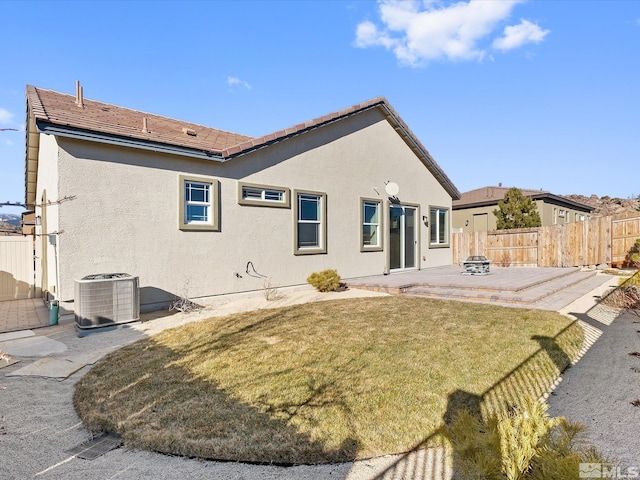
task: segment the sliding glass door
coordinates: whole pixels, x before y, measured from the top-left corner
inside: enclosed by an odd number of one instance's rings
[[[389,252],[390,258],[390,270],[409,269],[416,268],[417,264],[417,208],[415,207],[396,205],[390,205],[390,211],[389,234],[390,248]]]

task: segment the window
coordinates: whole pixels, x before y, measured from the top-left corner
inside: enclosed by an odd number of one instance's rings
[[[290,194],[287,188],[238,182],[238,204],[245,205],[264,206],[290,208]]]
[[[307,254],[326,253],[326,194],[317,192],[295,191],[296,202],[294,208],[294,216],[295,220],[294,233],[294,254]]]
[[[218,212],[217,203],[219,187],[219,183],[217,180],[203,177],[192,177],[183,175],[179,175],[180,206],[179,209],[179,228],[183,230],[218,230]]]
[[[185,223],[200,224],[210,224],[211,220],[211,184],[187,181],[185,181]]]
[[[559,212],[559,217],[564,218],[565,216],[565,211],[564,209],[560,209]]]
[[[430,230],[430,246],[435,247],[443,247],[449,245],[449,210],[442,207],[430,207],[430,214],[429,222]]]
[[[553,211],[553,224],[557,224],[557,217],[558,213],[557,208],[554,208]]]
[[[360,251],[378,251],[382,250],[382,228],[381,201],[376,199],[371,199],[361,198],[361,220]]]

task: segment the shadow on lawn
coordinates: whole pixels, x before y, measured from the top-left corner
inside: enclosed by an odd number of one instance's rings
[[[443,423],[441,427],[426,437],[410,451],[370,480],[398,480],[408,478],[425,480],[454,478],[456,469],[455,445],[450,446],[449,428],[461,411],[466,410],[474,417],[485,420],[491,415],[506,411],[519,404],[525,394],[537,399],[549,392],[552,385],[561,372],[571,365],[570,357],[561,346],[564,338],[575,324],[575,321],[553,337],[534,336],[531,340],[536,340],[540,345],[539,349],[480,395],[461,390],[457,390],[449,394],[446,411],[443,417]],[[453,467],[449,462],[453,458]]]
[[[321,382],[309,386],[308,395],[297,404],[278,405],[275,411],[265,403],[262,408],[257,408],[229,395],[216,383],[200,377],[189,370],[179,366],[184,352],[177,352],[149,338],[119,349],[117,360],[130,367],[121,371],[115,382],[109,372],[114,369],[109,357],[94,367],[79,381],[74,394],[74,406],[88,429],[94,432],[109,431],[120,433],[126,446],[176,455],[222,461],[238,461],[239,456],[247,463],[278,465],[292,465],[313,462],[321,463],[342,461],[346,458],[356,458],[360,443],[350,437],[331,448],[301,432],[290,422],[304,406],[315,405],[322,406],[321,394],[332,386]],[[228,336],[222,336],[221,345],[233,340]],[[291,445],[290,449],[282,451],[282,444]],[[197,351],[198,345],[191,345],[188,349]],[[277,376],[285,372],[272,372]],[[161,363],[152,360],[163,358]],[[187,417],[191,423],[185,424]]]
[[[165,346],[150,338],[125,347],[116,353],[119,364],[128,366],[113,384],[107,374],[113,367],[108,358],[93,368],[78,384],[74,398],[76,409],[88,428],[94,431],[116,431],[122,434],[125,444],[166,453],[210,459],[237,461],[241,452],[243,461],[276,465],[339,462],[357,458],[361,445],[350,435],[338,445],[327,446],[326,441],[314,439],[298,430],[295,425],[296,416],[309,407],[326,407],[325,391],[332,389],[331,403],[346,421],[348,431],[354,431],[348,423],[350,414],[346,401],[340,400],[352,393],[340,391],[341,386],[318,379],[309,383],[307,392],[294,403],[274,405],[268,401],[268,392],[252,406],[229,395],[222,386],[180,366],[185,355],[218,354],[242,343],[270,338],[269,324],[279,321],[280,312],[223,333],[226,328],[239,320],[236,316],[230,325],[218,325],[220,335],[197,342],[188,342],[179,350]],[[504,411],[519,403],[523,396],[541,397],[546,393],[561,371],[569,366],[574,346],[565,347],[571,324],[554,337],[532,337],[541,345],[537,351],[480,395],[461,390],[450,392],[441,427],[428,435],[397,461],[373,478],[380,480],[394,480],[403,478],[432,479],[452,478],[447,447],[447,427],[463,408],[482,418]],[[358,359],[368,352],[352,352],[349,361],[339,367],[343,372],[357,373],[361,367]],[[291,371],[268,371],[257,381],[269,383],[269,377],[288,375]],[[196,423],[185,425],[183,418],[196,418]],[[115,418],[114,411],[127,412],[120,418]],[[286,451],[282,451],[282,444],[291,445]],[[153,349],[154,355],[143,354]],[[130,394],[131,389],[137,390],[135,395]],[[240,377],[238,383],[247,381]]]

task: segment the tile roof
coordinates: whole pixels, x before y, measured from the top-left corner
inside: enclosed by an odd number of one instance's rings
[[[497,202],[504,199],[504,195],[508,191],[510,187],[492,186],[488,186],[462,193],[461,198],[453,202],[454,206],[474,204],[488,202]],[[521,189],[524,196],[530,196],[542,193],[550,193],[550,192],[539,190],[533,190]]]
[[[378,97],[258,138],[237,134],[87,99],[82,99],[82,106],[78,105],[76,96],[38,88],[28,85],[27,90],[27,101],[31,114],[37,122],[88,132],[95,132],[116,137],[156,143],[195,150],[220,157],[224,160],[229,160],[235,157],[306,132],[372,108],[380,108],[389,122],[445,189],[454,199],[460,196],[459,191],[384,97]]]
[[[467,207],[472,207],[492,205],[497,205],[500,200],[503,200],[506,193],[512,187],[492,186],[488,186],[462,193],[460,198],[452,202],[453,209],[459,209]],[[587,205],[576,202],[568,198],[553,194],[545,190],[540,190],[520,189],[525,197],[529,197],[534,200],[541,199],[553,200],[559,202],[587,211],[591,211],[594,209]]]
[[[83,99],[83,107],[76,105],[76,96],[29,86],[27,86],[27,99],[31,112],[37,121],[43,121],[51,124],[135,139],[179,146],[217,154],[232,146],[251,140],[249,136],[232,133],[195,124],[87,99]]]

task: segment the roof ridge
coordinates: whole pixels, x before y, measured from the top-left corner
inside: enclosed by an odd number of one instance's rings
[[[462,193],[464,194],[474,192],[479,190],[483,190],[488,188],[508,190],[512,188],[517,188],[522,191],[534,192],[539,193],[551,193],[550,191],[541,189],[531,189],[511,186],[489,185],[479,187]]]
[[[258,146],[263,146],[274,141],[311,129],[336,120],[382,103],[390,107],[384,96],[378,96],[369,100],[361,102],[345,108],[323,115],[268,133],[264,135],[252,138],[226,148],[222,152],[223,157],[234,156]]]

